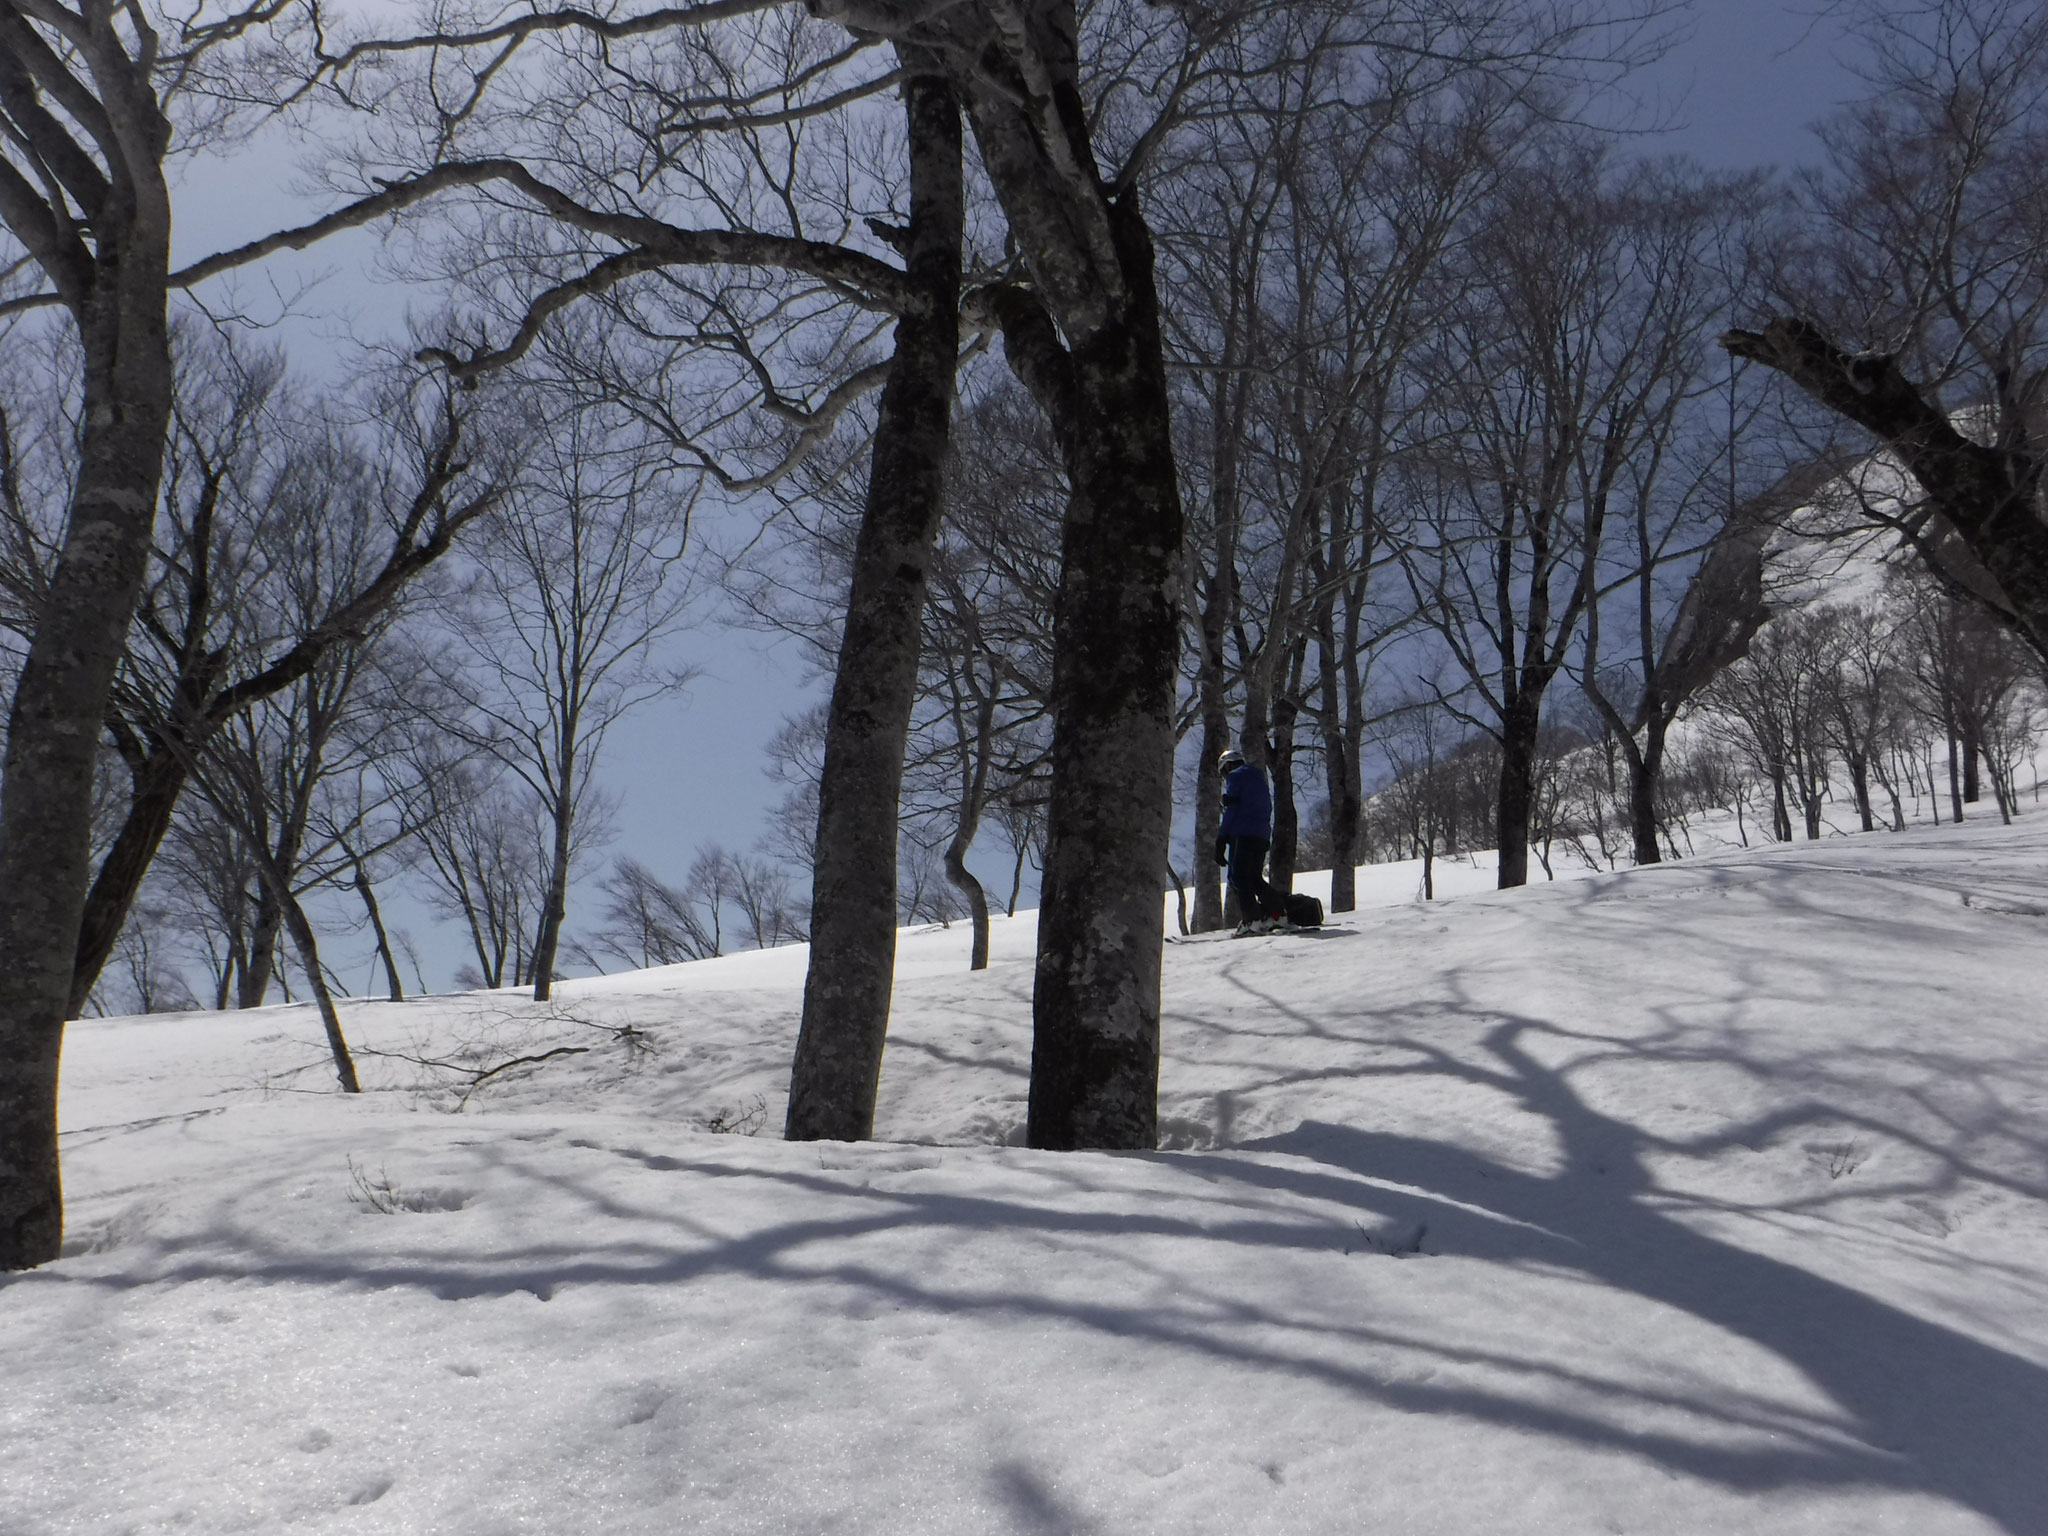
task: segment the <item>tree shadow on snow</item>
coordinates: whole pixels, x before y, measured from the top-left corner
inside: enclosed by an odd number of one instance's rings
[[[1788,1003],[1784,944],[1730,942],[1715,932],[1717,984],[1673,982],[1627,1037],[1484,1005],[1451,976],[1432,994],[1377,1013],[1295,1005],[1238,980],[1257,1017],[1191,1021],[1243,1057],[1230,1101],[1275,1097],[1286,1130],[1220,1152],[1150,1155],[1147,1167],[1204,1181],[1204,1204],[1131,1200],[1131,1159],[1034,1155],[976,1193],[877,1184],[937,1165],[850,1150],[844,1167],[805,1168],[788,1157],[738,1157],[694,1143],[682,1157],[587,1143],[590,1164],[531,1158],[509,1140],[474,1150],[495,1171],[619,1221],[619,1236],[594,1248],[532,1241],[498,1251],[419,1244],[334,1254],[289,1251],[264,1233],[262,1188],[238,1195],[249,1216],[223,1216],[224,1251],[167,1255],[82,1282],[117,1286],[205,1276],[420,1288],[450,1299],[590,1285],[677,1285],[716,1275],[847,1289],[941,1317],[1053,1322],[1298,1379],[1407,1412],[1448,1415],[1621,1454],[1735,1491],[1865,1488],[1931,1495],[1979,1512],[2016,1536],[2048,1530],[2048,1369],[1815,1271],[1719,1238],[1695,1223],[1818,1219],[1830,1200],[1872,1199],[1871,1186],[1742,1203],[1687,1194],[1660,1181],[1658,1166],[1848,1125],[1901,1146],[1902,1171],[1875,1192],[1888,1199],[1944,1195],[1971,1183],[2039,1202],[2048,1150],[1991,1081],[2015,1066],[1914,1045],[1900,1113],[1871,1110],[1870,1045],[1853,1052],[1839,1040],[1762,1056],[1724,1007],[1762,988]],[[1433,1233],[1428,1247],[1510,1271],[1572,1277],[1671,1310],[1771,1354],[1828,1400],[1817,1407],[1733,1385],[1661,1380],[1516,1348],[1511,1320],[1474,1342],[1356,1307],[1338,1313],[1282,1286],[1251,1294],[1227,1280],[1265,1258],[1301,1253],[1323,1263],[1370,1231]],[[1451,1141],[1281,1114],[1298,1085],[1352,1078],[1352,1103],[1401,1077],[1503,1098],[1541,1127],[1553,1152],[1540,1170]],[[1631,1123],[1577,1075],[1612,1065],[1735,1072],[1770,1089],[1756,1112],[1683,1138]],[[946,1265],[974,1235],[994,1229],[1126,1267],[1130,1283],[1075,1295]],[[644,1177],[680,1174],[779,1190],[760,1210],[810,1212],[724,1232]],[[1078,1530],[1080,1520],[1020,1463],[990,1473],[1020,1529]],[[1601,887],[1575,906],[1588,943],[1626,943],[1630,931]],[[1303,1036],[1330,1053],[1320,1066],[1275,1068],[1263,1037]],[[1766,899],[1783,921],[1841,920],[1823,897],[1771,891]],[[1176,1267],[1188,1250],[1132,1242],[1147,1234],[1222,1252],[1224,1261]],[[868,1237],[923,1241],[929,1265],[863,1246]],[[1841,960],[1820,955],[1795,987],[1824,995]],[[1387,1370],[1395,1351],[1462,1368],[1438,1373]],[[1944,936],[1946,918],[1930,910],[1896,918]]]

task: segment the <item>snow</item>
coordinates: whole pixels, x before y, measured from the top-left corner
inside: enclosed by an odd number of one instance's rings
[[[549,1008],[503,993],[343,1007],[371,1093],[331,1093],[316,1020],[303,1008],[83,1022],[68,1036],[64,1107],[72,1234],[64,1260],[0,1282],[0,1532],[798,1533],[1913,1533],[2048,1532],[2048,1031],[2041,1030],[2048,815],[1979,823],[1725,852],[1672,865],[1415,903],[1413,869],[1371,871],[1367,906],[1322,933],[1168,948],[1160,1154],[1048,1154],[1018,1147],[1029,1053],[1030,917],[998,921],[991,969],[967,974],[965,928],[906,932],[875,1144],[777,1142],[805,955],[795,948],[567,984]],[[445,1061],[492,1062],[578,1047],[463,1094]]]

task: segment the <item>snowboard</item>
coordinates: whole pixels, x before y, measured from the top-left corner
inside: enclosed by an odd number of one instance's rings
[[[1232,929],[1185,935],[1165,934],[1165,942],[1169,944],[1196,944],[1237,940],[1241,937],[1247,939],[1290,937],[1325,937],[1350,930],[1334,929],[1318,925],[1314,926],[1286,925],[1260,933],[1239,935]]]

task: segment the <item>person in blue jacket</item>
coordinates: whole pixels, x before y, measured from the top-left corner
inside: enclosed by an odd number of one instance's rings
[[[1268,931],[1285,923],[1285,897],[1265,880],[1263,872],[1272,832],[1272,798],[1264,772],[1231,747],[1219,756],[1219,770],[1223,777],[1223,809],[1216,847],[1217,863],[1227,866],[1228,885],[1238,893],[1242,920],[1237,931],[1239,935]]]

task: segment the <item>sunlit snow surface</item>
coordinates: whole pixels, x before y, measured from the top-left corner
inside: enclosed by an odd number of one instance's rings
[[[875,1145],[783,1145],[774,1136],[799,1004],[800,949],[566,985],[550,1010],[502,994],[344,1007],[372,1092],[352,1101],[330,1092],[313,1017],[301,1009],[81,1023],[68,1036],[64,1106],[72,1240],[65,1260],[0,1285],[0,1532],[808,1533],[1875,1533],[2048,1532],[2048,813],[2018,823],[1845,837],[1421,905],[1398,870],[1322,936],[1175,945],[1167,953],[1160,1155],[1057,1155],[1018,1149],[1028,1060],[1029,922],[998,923],[994,967],[966,974],[964,929],[907,935]],[[582,1046],[460,1097],[452,1070],[402,1060],[491,1063]],[[704,1131],[753,1114],[760,1137]]]

